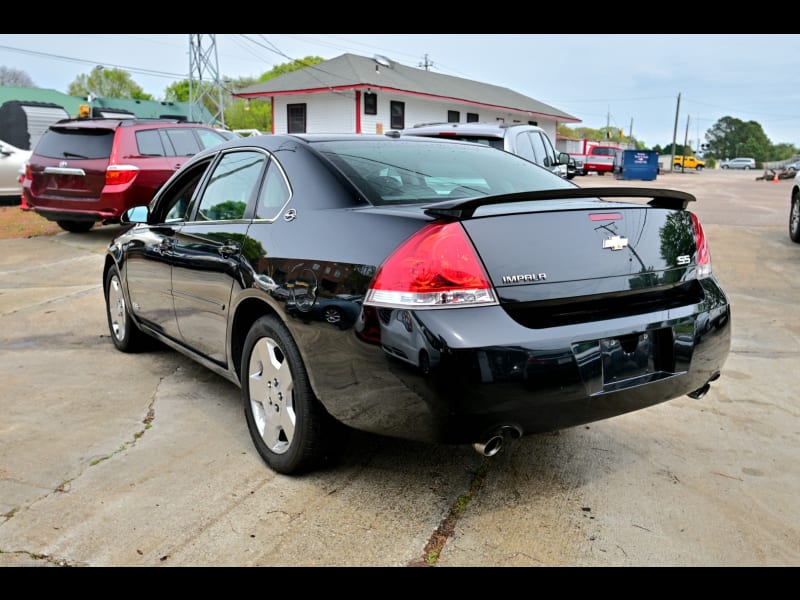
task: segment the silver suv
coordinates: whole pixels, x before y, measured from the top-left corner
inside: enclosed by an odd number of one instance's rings
[[[747,158],[741,157],[723,161],[719,164],[722,169],[745,169],[743,170],[755,169],[756,165],[756,162],[754,158]]]
[[[468,141],[484,144],[515,154],[546,168],[563,177],[571,179],[575,174],[575,170],[567,171],[570,160],[569,154],[557,152],[546,132],[538,126],[523,124],[512,124],[477,122],[468,123],[433,123],[417,125],[401,131],[403,135],[434,137]]]

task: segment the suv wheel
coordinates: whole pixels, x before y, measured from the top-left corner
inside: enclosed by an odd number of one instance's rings
[[[84,233],[89,231],[93,226],[95,222],[88,221],[60,220],[56,221],[57,225],[66,231],[74,233]]]

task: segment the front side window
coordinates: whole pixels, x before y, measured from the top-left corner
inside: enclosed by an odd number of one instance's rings
[[[165,132],[171,143],[176,156],[192,156],[201,150],[199,143],[192,130],[188,128],[174,128],[170,129],[166,129]]]
[[[306,133],[306,104],[291,104],[287,105],[287,129],[288,133]]]
[[[263,153],[255,151],[227,152],[216,166],[210,176],[208,184],[202,194],[198,211],[197,220],[234,220],[244,218],[248,204],[258,188],[261,178],[262,171],[267,158]]]
[[[209,129],[197,128],[197,133],[203,148],[209,148],[226,141],[226,137],[224,135]]]

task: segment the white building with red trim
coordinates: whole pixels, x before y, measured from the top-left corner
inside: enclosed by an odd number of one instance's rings
[[[237,91],[233,95],[238,98],[270,100],[272,107],[272,133],[383,133],[412,127],[417,124],[435,122],[485,122],[526,123],[538,125],[555,141],[558,123],[576,124],[581,120],[558,109],[506,88],[402,65],[381,56],[369,58],[352,54],[344,54],[339,57],[291,72]]]

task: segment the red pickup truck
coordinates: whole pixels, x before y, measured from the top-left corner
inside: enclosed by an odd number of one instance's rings
[[[571,156],[575,159],[577,172],[584,175],[591,171],[595,171],[599,175],[603,175],[607,172],[613,172],[614,163],[617,152],[621,151],[621,147],[606,145],[594,145],[588,148],[587,153],[578,155],[572,154]]]

